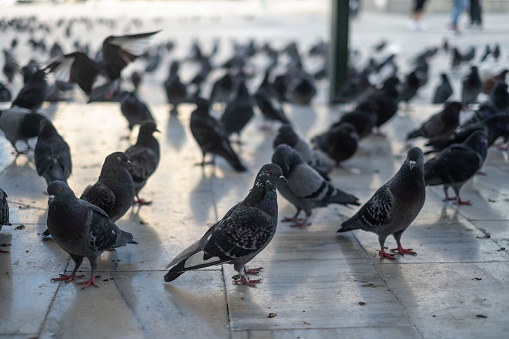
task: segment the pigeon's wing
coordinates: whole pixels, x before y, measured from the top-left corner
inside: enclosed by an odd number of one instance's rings
[[[80,203],[85,206],[89,209],[97,213],[102,215],[107,218],[109,218],[108,214],[101,208],[87,201],[80,198]]]
[[[335,189],[314,169],[308,165],[303,163],[293,167],[291,172],[287,179],[288,181],[288,185],[291,190],[297,197],[310,200],[322,200],[326,194],[330,195]]]
[[[424,177],[427,185],[437,185],[447,183],[460,183],[465,181],[472,177],[480,168],[481,163],[479,157],[472,149],[460,144],[455,144],[439,153],[436,157],[427,161],[424,165]]]
[[[433,139],[434,136],[442,134],[444,132],[445,128],[442,118],[440,114],[435,114],[427,121],[422,125],[421,129],[424,133],[423,134],[426,138]]]
[[[156,153],[148,148],[144,147],[139,147],[135,145],[125,151],[133,165],[132,169],[129,170],[135,182],[141,182],[147,179],[155,170],[158,164],[157,157]]]
[[[70,149],[67,143],[63,140],[61,140],[61,141],[58,145],[56,151],[56,158],[58,162],[63,169],[64,175],[67,179],[70,175],[72,171],[72,163]]]
[[[96,251],[103,251],[109,248],[112,248],[116,242],[121,232],[119,228],[103,214],[91,209],[92,217],[90,222],[89,235],[89,246],[93,248]]]
[[[394,202],[394,197],[389,188],[389,182],[378,189],[368,202],[366,202],[356,214],[356,215],[342,224],[343,229],[347,230],[352,229],[361,228],[368,231],[374,229],[379,226],[388,224],[393,218],[392,210]]]
[[[92,91],[92,87],[96,78],[99,73],[100,69],[99,65],[92,60],[85,54],[81,52],[74,52],[54,59],[46,68],[50,72],[54,73],[57,80],[68,82],[76,82],[81,89],[89,96]]]
[[[90,203],[99,207],[107,212],[113,208],[115,201],[115,195],[104,183],[98,182],[91,186],[87,186],[81,196],[80,199],[84,200]]]

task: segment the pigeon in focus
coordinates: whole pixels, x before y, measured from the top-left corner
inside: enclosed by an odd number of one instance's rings
[[[147,120],[155,121],[147,105],[141,100],[140,100],[135,91],[131,92],[125,92],[123,96],[122,96],[120,108],[122,113],[128,122],[128,127],[131,132],[135,125],[139,125],[143,122]]]
[[[370,199],[360,209],[354,216],[342,223],[341,228],[336,232],[340,233],[358,229],[376,233],[379,239],[380,247],[379,253],[381,258],[395,259],[394,255],[386,252],[384,246],[387,236],[393,235],[397,243],[397,248],[390,251],[402,254],[417,254],[411,249],[406,249],[401,246],[401,238],[402,234],[418,215],[424,204],[426,195],[424,178],[423,161],[423,153],[421,149],[417,147],[412,147],[408,152],[405,160],[399,171],[385,184],[378,189]]]
[[[459,116],[463,106],[460,102],[453,101],[445,103],[443,110],[433,115],[417,129],[411,132],[407,136],[407,140],[419,137],[427,138],[431,142],[438,140],[444,140],[451,136],[459,125],[460,120]]]
[[[254,115],[252,98],[247,88],[245,81],[241,81],[238,85],[237,92],[231,101],[227,105],[224,112],[221,117],[221,122],[222,122],[226,132],[229,136],[234,133],[237,134],[237,140],[240,144],[240,134],[244,128]]]
[[[477,96],[481,93],[482,87],[482,82],[479,76],[478,68],[475,66],[471,66],[471,72],[467,76],[463,78],[462,85],[462,104],[467,105],[477,102]]]
[[[337,167],[339,167],[341,162],[348,160],[354,155],[357,150],[358,146],[359,137],[354,126],[349,123],[344,122],[331,128],[331,129],[324,133],[313,138],[311,142],[318,149],[322,151],[335,161]]]
[[[121,218],[127,212],[134,202],[135,194],[135,187],[132,176],[129,171],[133,166],[126,154],[122,152],[116,152],[107,156],[102,167],[98,181],[93,185],[87,186],[83,192],[80,198],[99,207],[107,213],[109,217],[113,222]]]
[[[293,217],[289,218],[284,218],[283,221],[288,221],[293,222],[292,227],[303,227],[311,225],[308,221],[312,213],[312,209],[322,207],[326,207],[330,204],[355,205],[359,205],[357,198],[336,188],[328,182],[315,170],[303,161],[299,154],[289,146],[284,144],[277,147],[274,151],[271,161],[281,167],[283,174],[287,180],[287,184],[282,184],[277,187],[282,195],[296,207],[297,211]],[[306,215],[301,221],[298,216],[303,209]]]
[[[428,160],[424,165],[424,177],[426,185],[433,186],[442,184],[445,195],[444,201],[455,200],[458,205],[471,205],[470,201],[461,200],[459,192],[463,185],[477,173],[482,167],[487,155],[487,135],[482,129],[472,134],[461,144],[453,144],[440,152],[433,158]],[[457,196],[449,198],[448,191],[448,187],[452,187]]]
[[[442,104],[446,102],[451,96],[453,94],[453,90],[448,78],[447,74],[443,73],[441,73],[441,83],[436,87],[432,102],[434,104]]]
[[[49,232],[58,245],[70,255],[76,265],[70,275],[60,274],[60,277],[51,280],[70,282],[80,276],[76,276],[77,271],[81,265],[84,257],[89,260],[91,267],[90,280],[81,283],[86,288],[91,285],[97,287],[95,283],[95,275],[97,271],[97,259],[105,249],[116,248],[129,244],[136,244],[131,234],[121,230],[108,218],[108,214],[100,208],[83,200],[77,198],[67,184],[61,181],[53,181],[48,187],[48,194],[50,194],[47,222]]]
[[[10,225],[9,216],[9,208],[7,200],[7,194],[0,187],[0,231],[2,230],[2,226],[5,225]],[[9,251],[5,251],[1,249],[0,248],[0,253],[9,253]]]
[[[186,85],[181,82],[178,74],[180,63],[175,60],[170,66],[169,77],[164,83],[168,103],[172,106],[170,113],[174,114],[178,114],[178,106],[186,100],[187,90]]]
[[[197,108],[191,113],[190,126],[192,134],[202,151],[202,161],[199,165],[203,166],[206,165],[205,158],[207,153],[212,153],[212,159],[211,164],[215,164],[215,156],[218,155],[222,157],[238,172],[242,172],[247,170],[240,161],[237,155],[232,148],[226,132],[221,122],[217,120],[209,114],[209,105],[208,101],[202,98],[197,98],[196,100]]]
[[[66,141],[59,134],[56,129],[50,121],[45,119],[40,122],[41,127],[35,148],[34,155],[35,164],[38,175],[44,177],[48,186],[53,181],[58,180],[66,183],[72,172],[72,163],[70,149]]]
[[[9,109],[0,110],[0,128],[4,131],[6,139],[10,141],[17,154],[23,154],[32,149],[28,142],[28,139],[36,137],[39,135],[41,120],[46,119],[42,114],[35,113],[23,108],[14,107]],[[16,141],[23,141],[27,146],[27,150],[21,152],[16,146]]]
[[[160,157],[160,149],[158,141],[153,135],[154,132],[159,132],[154,121],[149,120],[142,123],[139,130],[138,138],[136,144],[128,148],[125,152],[126,153],[134,167],[128,169],[132,176],[135,189],[135,193],[137,200],[134,201],[135,204],[146,205],[152,203],[150,202],[142,200],[139,196],[139,192],[145,185],[148,179],[155,171],[159,163]]]
[[[255,183],[245,199],[230,209],[221,220],[211,226],[202,238],[177,255],[167,267],[172,269],[163,277],[166,282],[173,281],[186,271],[227,263],[234,265],[234,269],[238,272],[239,276],[233,283],[241,283],[253,287],[262,280],[250,280],[245,274],[257,274],[262,268],[249,269],[246,265],[269,244],[276,232],[278,213],[276,186],[286,182],[280,167],[273,164],[265,164],[256,175]]]
[[[28,109],[33,110],[40,108],[50,93],[49,90],[49,86],[46,80],[46,73],[42,70],[37,70],[33,75],[30,80],[20,91],[17,96],[12,103],[12,107],[16,106]]]

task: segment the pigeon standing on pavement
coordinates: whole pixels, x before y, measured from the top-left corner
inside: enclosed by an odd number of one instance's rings
[[[447,74],[443,73],[439,76],[441,76],[441,83],[436,87],[432,102],[434,104],[441,104],[446,102],[450,97],[453,93],[453,90],[448,78]]]
[[[23,108],[14,107],[9,109],[0,110],[0,128],[4,131],[6,139],[10,141],[17,154],[22,154],[27,152],[32,149],[28,142],[28,139],[36,137],[39,135],[40,127],[40,122],[47,118],[38,113],[35,113]],[[16,141],[24,141],[28,149],[24,151],[19,151],[16,145]]]
[[[239,273],[239,279],[233,282],[255,287],[261,280],[250,280],[245,274],[257,274],[262,268],[250,269],[245,265],[266,247],[275,235],[278,217],[278,211],[276,185],[286,182],[280,167],[273,164],[266,164],[261,168],[256,177],[254,185],[245,199],[230,209],[221,220],[209,228],[203,237],[176,256],[166,268],[171,268],[164,278],[167,283],[173,281],[186,271],[227,263],[234,265],[234,269]]]
[[[98,181],[94,185],[90,185],[86,187],[80,198],[99,207],[107,213],[112,222],[121,218],[127,212],[134,202],[135,194],[135,188],[132,176],[129,171],[133,166],[126,154],[122,152],[116,152],[107,156],[102,167]]]
[[[125,246],[129,243],[136,244],[131,233],[120,230],[109,218],[107,214],[100,208],[83,200],[77,198],[67,184],[61,181],[54,181],[48,187],[48,192],[50,196],[47,221],[49,231],[53,238],[63,250],[70,254],[75,264],[73,271],[70,275],[60,274],[59,278],[52,279],[52,281],[62,281],[69,282],[75,279],[77,270],[81,266],[84,256],[89,260],[91,268],[90,280],[81,283],[86,288],[91,285],[97,287],[95,283],[95,276],[97,269],[97,258],[107,249]]]
[[[37,173],[45,179],[48,186],[53,180],[59,180],[67,183],[67,180],[70,176],[72,172],[72,163],[70,149],[66,141],[59,134],[56,129],[50,121],[46,119],[42,120],[40,125],[41,127],[34,153],[34,157]]]
[[[30,110],[34,110],[40,108],[43,103],[46,99],[50,93],[49,90],[49,86],[46,80],[46,73],[42,70],[37,70],[33,75],[29,82],[21,89],[17,96],[12,103],[12,107],[16,106],[25,108]]]
[[[407,249],[403,248],[400,241],[402,234],[418,215],[424,204],[426,195],[424,178],[423,161],[423,153],[421,149],[417,147],[413,147],[408,151],[406,159],[398,172],[385,184],[376,191],[369,201],[365,203],[355,215],[346,221],[342,223],[341,228],[336,232],[340,233],[358,229],[376,233],[379,239],[380,247],[379,253],[381,258],[395,259],[393,254],[385,252],[384,244],[387,237],[392,234],[397,242],[397,248],[390,251],[402,254],[417,254],[411,249]]]
[[[338,125],[334,126],[328,131],[313,138],[312,143],[319,149],[328,155],[334,161],[339,168],[341,162],[346,161],[354,155],[358,147],[359,137],[354,126],[345,122]]]
[[[326,207],[330,204],[355,205],[359,205],[357,198],[336,188],[328,182],[315,170],[312,167],[305,163],[297,152],[287,145],[280,145],[274,151],[272,158],[272,162],[280,166],[288,183],[279,185],[278,188],[283,196],[288,200],[296,207],[297,211],[293,217],[282,220],[294,222],[291,226],[300,227],[304,227],[310,225],[308,221],[312,213],[312,209],[322,207]],[[300,221],[297,217],[303,209],[305,213],[305,218]]]
[[[120,108],[122,113],[128,122],[128,127],[131,132],[134,125],[138,125],[147,120],[155,121],[147,105],[142,101],[138,97],[135,91],[131,92],[125,92],[123,96],[122,96]]]
[[[0,83],[0,102],[6,102],[11,101],[12,97],[10,90],[1,82]]]
[[[470,205],[470,201],[463,201],[458,194],[463,185],[477,173],[482,167],[487,155],[487,136],[484,131],[480,130],[472,134],[462,144],[453,144],[440,152],[433,158],[428,160],[424,165],[424,177],[426,185],[434,186],[437,185],[443,185],[445,196],[444,201],[455,200],[458,205]],[[448,187],[452,187],[456,194],[456,197],[448,197]]]
[[[7,200],[7,194],[0,187],[0,231],[2,230],[2,226],[5,225],[10,225],[9,216],[9,208]],[[7,251],[3,251],[5,250],[0,249],[0,253],[10,253]]]
[[[178,74],[180,63],[175,60],[170,66],[169,75],[168,79],[164,83],[168,103],[172,106],[170,113],[174,114],[178,114],[178,107],[181,103],[185,101],[187,93],[187,89],[186,85],[181,82]]]
[[[238,85],[238,89],[236,94],[232,100],[228,103],[222,116],[221,115],[221,120],[227,133],[229,136],[234,133],[237,134],[237,139],[240,144],[240,134],[241,132],[254,115],[252,98],[247,88],[245,81],[241,81]]]
[[[209,114],[209,103],[205,99],[197,98],[196,100],[197,108],[191,113],[190,126],[192,134],[202,151],[202,162],[199,164],[202,166],[206,165],[205,158],[207,153],[211,153],[213,158],[211,163],[214,164],[216,155],[223,157],[237,171],[242,172],[247,170],[240,161],[237,155],[232,148],[226,132],[221,122],[217,120]]]
[[[482,87],[482,82],[479,76],[478,68],[475,66],[471,66],[471,72],[463,79],[462,84],[462,103],[466,105],[477,102],[477,96],[481,93]]]
[[[158,141],[153,135],[154,132],[159,132],[155,123],[155,122],[149,120],[144,122],[141,124],[136,144],[128,148],[125,152],[133,165],[133,167],[129,169],[133,179],[135,190],[136,200],[133,202],[141,205],[152,204],[139,198],[139,191],[144,187],[148,179],[155,171],[159,163],[160,157],[160,149]]]
[[[431,142],[438,140],[444,140],[451,136],[458,126],[460,121],[459,118],[460,113],[463,106],[460,102],[452,101],[445,104],[442,111],[433,115],[417,129],[411,132],[407,136],[407,140],[419,137],[425,137]]]

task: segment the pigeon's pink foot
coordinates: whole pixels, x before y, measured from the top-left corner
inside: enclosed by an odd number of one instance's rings
[[[398,244],[398,248],[392,249],[391,248],[391,252],[396,253],[398,253],[402,255],[406,254],[417,255],[417,253],[413,251],[411,250],[413,249],[406,249],[402,248],[401,244]]]
[[[296,222],[289,226],[293,227],[297,227],[302,228],[309,226],[311,226],[311,223],[307,222],[307,219],[305,219],[300,222],[297,219]]]
[[[53,278],[52,277],[51,282],[61,281],[65,281],[67,283],[71,282],[73,279],[72,275],[68,275],[60,274],[58,278]],[[75,276],[75,278],[82,278],[85,276],[83,275],[77,275],[79,276]]]
[[[241,283],[247,285],[251,287],[256,287],[255,283],[261,283],[261,279],[253,280],[251,280],[246,277],[241,275],[240,279],[236,280],[233,281],[233,284],[236,284]]]
[[[145,205],[151,205],[152,203],[152,201],[146,201],[142,199],[136,199],[134,202],[134,204]]]
[[[380,259],[386,258],[391,260],[395,260],[395,259],[394,255],[386,252],[385,251],[383,248],[379,251],[380,257]]]
[[[0,253],[11,253],[9,251],[5,251],[0,249]]]
[[[458,205],[463,205],[470,206],[471,204],[471,202],[469,201],[464,201],[462,200],[458,197],[457,201],[454,203]]]
[[[85,286],[81,289],[84,289],[90,286],[91,285],[97,287],[98,287],[95,283],[94,275],[92,274],[89,280],[84,282],[79,283],[80,285],[84,285]]]
[[[376,136],[383,137],[387,137],[387,135],[383,132],[377,128],[374,128],[371,133]]]
[[[479,171],[475,174],[483,176],[487,176],[487,173],[483,171],[479,170],[481,171]]]
[[[442,200],[445,201],[451,201],[455,200],[454,201],[458,199],[457,197],[446,197]]]
[[[261,271],[263,270],[263,267],[259,267],[259,268],[245,269],[244,268],[244,273],[247,274],[252,274],[256,275]]]

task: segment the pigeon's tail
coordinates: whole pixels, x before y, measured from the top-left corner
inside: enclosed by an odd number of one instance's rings
[[[185,272],[181,272],[175,273],[170,270],[164,277],[165,282],[170,282],[176,279]]]
[[[224,152],[218,152],[218,156],[219,155],[225,158],[228,162],[236,171],[241,172],[247,171],[247,170],[241,163],[238,157],[231,147],[230,145],[225,145],[225,147]]]
[[[422,129],[418,129],[413,131],[408,134],[406,139],[408,140],[411,139],[416,138],[420,136],[423,136],[422,131]]]
[[[111,248],[115,248],[123,246],[125,246],[129,243],[130,244],[138,244],[138,243],[134,241],[133,236],[131,233],[127,232],[121,230],[121,232],[118,237],[117,240],[113,246],[111,246]]]
[[[347,232],[349,231],[359,229],[362,227],[362,223],[361,223],[359,218],[356,215],[351,218],[347,220],[341,224],[341,228],[336,232],[339,233]]]
[[[335,194],[331,196],[330,201],[330,203],[336,203],[341,204],[346,206],[351,205],[359,206],[360,204],[358,201],[359,199],[353,195],[349,194],[338,189],[337,188]]]
[[[435,152],[439,152],[450,145],[450,144],[449,140],[433,140],[435,141],[430,141],[425,145],[430,147],[434,148],[433,149],[424,153],[425,154],[433,153]]]

